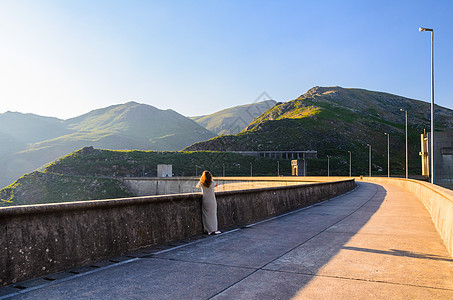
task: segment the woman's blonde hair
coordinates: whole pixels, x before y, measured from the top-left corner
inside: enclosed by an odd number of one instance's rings
[[[208,171],[204,171],[200,179],[200,181],[203,186],[207,188],[209,188],[212,182],[212,174]]]

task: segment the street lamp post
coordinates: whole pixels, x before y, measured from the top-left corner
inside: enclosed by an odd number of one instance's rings
[[[351,151],[348,151],[349,155],[349,177],[352,177],[351,168]]]
[[[391,136],[387,133],[383,133],[387,136],[388,144],[388,177],[390,177],[390,161],[389,146],[389,136]]]
[[[328,163],[328,177],[330,177],[330,157],[331,156],[327,155]]]
[[[280,176],[279,171],[279,161],[277,161],[277,175]]]
[[[306,171],[307,167],[305,158],[303,158],[303,169],[304,173],[303,171],[304,177],[306,176]]]
[[[372,151],[371,146],[372,145],[368,144],[367,145],[369,148],[369,177],[373,176],[372,175],[371,170],[371,149]]]
[[[430,155],[430,159],[431,169],[430,167],[431,175],[431,183],[435,183],[434,160],[434,44],[434,33],[433,29],[420,27],[418,31],[426,31],[431,32],[431,132]]]
[[[405,125],[406,143],[406,179],[408,179],[408,135],[407,118],[407,110],[401,109],[399,110],[405,112]]]
[[[250,176],[253,177],[253,171],[252,162],[250,162]]]

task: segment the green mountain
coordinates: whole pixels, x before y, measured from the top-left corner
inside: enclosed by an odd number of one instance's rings
[[[61,158],[51,163],[41,172],[34,172],[26,174],[10,185],[0,190],[0,206],[78,201],[127,197],[133,196],[131,192],[124,186],[119,178],[124,177],[157,176],[157,164],[172,164],[174,176],[199,176],[203,170],[210,170],[214,176],[222,176],[224,172],[228,176],[250,176],[250,164],[252,163],[254,175],[277,175],[277,161],[267,158],[253,157],[232,153],[204,151],[196,152],[168,151],[161,152],[151,151],[102,150],[91,147],[86,147]],[[280,164],[280,175],[290,175],[290,161],[286,165]]]
[[[188,118],[172,110],[161,110],[149,105],[132,102],[95,110],[78,117],[67,120],[63,123],[73,132],[53,139],[32,144],[28,150],[35,150],[58,146],[66,148],[71,147],[72,151],[65,151],[63,155],[71,152],[87,144],[106,149],[174,150],[179,150],[191,144],[195,141],[202,141],[215,135]]]
[[[228,108],[209,115],[200,116],[191,118],[203,127],[219,135],[236,134],[240,132],[256,118],[275,105],[276,101],[272,100],[267,100],[260,102]]]
[[[256,119],[239,134],[219,137],[192,145],[184,150],[242,151],[247,150],[317,150],[320,159],[309,163],[309,175],[327,175],[327,154],[330,158],[331,175],[349,175],[349,150],[352,154],[352,172],[357,175],[368,174],[368,144],[372,145],[373,174],[387,175],[387,138],[384,133],[390,133],[390,158],[392,167],[391,174],[405,174],[405,115],[400,109],[408,110],[409,164],[409,174],[420,175],[421,163],[418,154],[420,150],[420,134],[430,126],[430,104],[424,102],[390,94],[359,89],[349,89],[338,87],[314,87],[296,99],[285,103],[279,103]],[[436,105],[435,111],[436,119],[436,131],[453,127],[453,111]]]
[[[66,120],[62,120],[34,115],[8,112],[0,115],[0,138],[2,142],[0,148],[0,168],[4,171],[0,173],[0,186],[5,186],[26,173],[34,170],[64,155],[86,146],[108,149],[174,150],[179,150],[196,142],[212,138],[215,134],[207,130],[188,118],[183,116],[172,110],[161,110],[149,105],[130,102],[125,104],[112,106],[92,111],[79,117]]]

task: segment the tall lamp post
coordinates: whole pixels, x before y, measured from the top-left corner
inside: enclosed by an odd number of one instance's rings
[[[390,177],[390,161],[389,146],[389,136],[391,136],[387,133],[383,133],[387,136],[388,144],[388,177]]]
[[[306,174],[306,171],[307,167],[306,163],[307,163],[304,157],[303,159],[303,173],[305,178]]]
[[[371,145],[369,144],[366,145],[369,147],[369,177],[373,176],[372,175],[371,170]]]
[[[304,172],[304,177],[307,176],[307,162],[304,157],[303,159],[302,157],[302,161],[304,162],[303,166]]]
[[[327,155],[328,163],[328,178],[330,175],[330,157],[331,156]]]
[[[433,47],[434,41],[434,33],[433,29],[420,27],[418,31],[426,31],[431,32],[431,132],[430,155],[430,159],[431,169],[430,167],[431,175],[431,183],[433,184],[435,183],[434,160],[434,45]]]
[[[408,179],[408,135],[407,118],[407,110],[401,109],[399,110],[405,112],[405,125],[406,143],[406,179]]]
[[[348,151],[349,155],[349,177],[352,177],[351,168],[351,151]]]

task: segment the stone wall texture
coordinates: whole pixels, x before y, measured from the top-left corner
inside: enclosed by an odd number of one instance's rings
[[[202,234],[201,209],[201,193],[188,193],[182,194],[140,197],[120,199],[22,206],[0,208],[0,286],[36,277],[96,261],[124,254],[142,248],[166,243]],[[355,184],[353,178],[341,181],[259,188],[231,191],[221,191],[217,193],[219,228],[245,225],[319,202],[344,193],[354,188]]]

